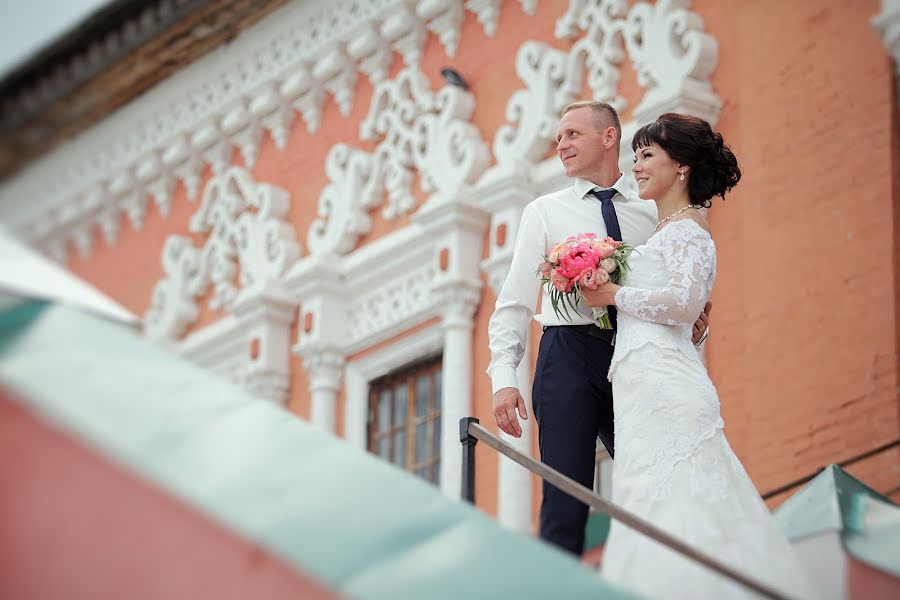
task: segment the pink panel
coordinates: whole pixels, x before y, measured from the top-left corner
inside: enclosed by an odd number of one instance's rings
[[[266,551],[243,540],[59,432],[45,426],[20,407],[0,387],[0,598],[35,599],[41,598],[158,600],[212,598],[219,600],[256,598],[275,599],[332,599],[338,597],[320,585],[285,565]]]
[[[849,600],[895,600],[900,598],[900,579],[873,568],[866,564],[858,561],[848,554],[847,558],[848,574],[847,588]]]

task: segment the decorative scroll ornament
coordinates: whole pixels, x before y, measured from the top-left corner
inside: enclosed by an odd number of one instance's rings
[[[670,109],[697,115],[713,123],[717,120],[721,102],[713,92],[708,79],[717,62],[717,45],[715,39],[702,31],[703,21],[698,15],[687,10],[691,0],[661,0],[655,4],[640,1],[630,7],[625,0],[572,0],[567,11],[557,22],[556,37],[576,40],[568,54],[540,42],[528,41],[521,46],[516,59],[517,72],[527,87],[513,94],[507,105],[507,119],[517,125],[505,125],[499,128],[492,147],[499,164],[521,170],[523,162],[537,162],[545,155],[548,142],[554,139],[560,109],[580,96],[585,71],[593,99],[608,102],[620,110],[626,106],[626,100],[618,95],[620,68],[627,51],[646,93],[634,111],[637,122],[645,122]]]
[[[361,124],[360,137],[367,140],[381,140],[371,154],[341,143],[333,147],[326,160],[326,171],[330,181],[319,197],[318,217],[309,231],[308,244],[311,253],[333,252],[341,254],[351,251],[359,236],[370,231],[371,221],[367,211],[382,204],[385,195],[384,218],[392,219],[407,214],[416,206],[412,192],[413,172],[419,171],[421,190],[451,200],[466,185],[473,183],[489,164],[488,149],[476,127],[468,121],[474,109],[474,98],[470,93],[456,86],[446,85],[436,95],[430,91],[427,78],[417,69],[405,69],[392,81],[384,81],[375,87],[368,116]]]
[[[638,3],[629,11],[624,37],[628,53],[637,72],[639,84],[647,88],[647,93],[635,110],[636,115],[651,112],[643,120],[649,120],[659,115],[652,114],[653,107],[663,107],[674,102],[702,102],[712,106],[697,106],[705,113],[697,115],[715,122],[721,103],[712,90],[709,78],[718,62],[718,46],[715,38],[703,31],[703,19],[697,14],[689,11],[690,0],[661,0],[656,4]]]
[[[195,320],[198,312],[195,298],[205,293],[208,285],[214,286],[209,304],[212,309],[228,308],[238,295],[239,287],[246,293],[261,291],[266,284],[280,277],[300,256],[300,249],[291,226],[283,220],[290,202],[288,193],[274,186],[256,183],[248,172],[238,167],[232,167],[211,180],[204,191],[201,208],[190,221],[190,231],[209,235],[202,249],[195,248],[187,237],[170,236],[164,245],[162,261],[166,275],[154,288],[150,308],[145,317],[145,329],[148,336],[155,339],[176,338],[182,334],[186,326]]]

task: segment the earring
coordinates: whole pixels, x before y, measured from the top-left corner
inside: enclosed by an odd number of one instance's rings
[[[685,177],[684,172],[680,172],[680,178],[679,176],[680,181],[684,181]]]

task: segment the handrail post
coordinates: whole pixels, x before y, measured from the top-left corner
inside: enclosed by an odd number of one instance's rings
[[[475,446],[478,439],[469,434],[469,425],[472,423],[480,423],[477,418],[469,416],[461,418],[459,424],[459,433],[462,446],[462,464],[461,495],[462,499],[470,503],[474,504],[475,500]]]

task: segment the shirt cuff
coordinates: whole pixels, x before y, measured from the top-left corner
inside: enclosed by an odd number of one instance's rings
[[[516,369],[511,367],[497,367],[491,372],[492,388],[492,393],[495,393],[499,390],[506,387],[512,387],[518,389],[519,385]]]

